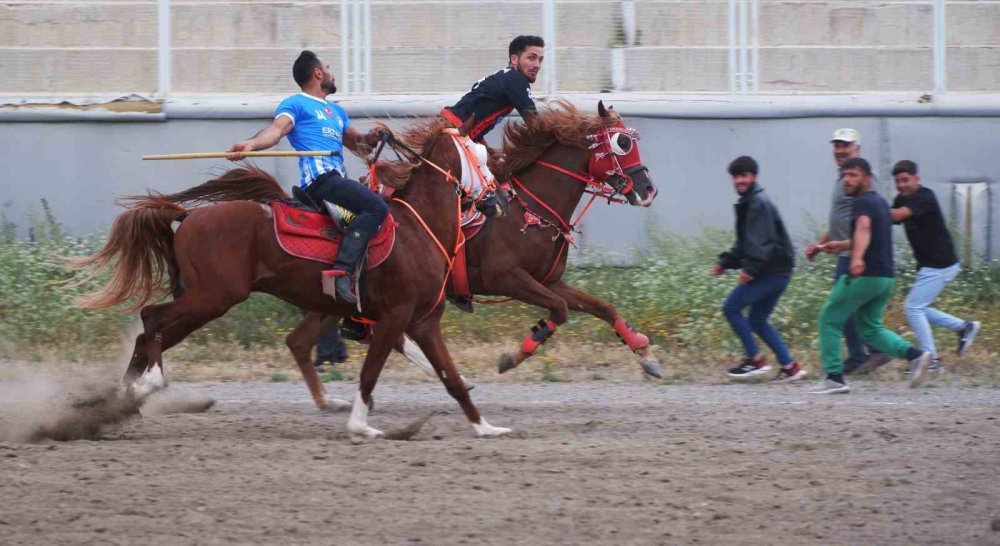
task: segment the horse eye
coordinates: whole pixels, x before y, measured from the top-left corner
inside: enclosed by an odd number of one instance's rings
[[[618,133],[615,138],[615,142],[616,146],[621,154],[628,154],[632,148],[633,142],[630,136],[623,133]]]

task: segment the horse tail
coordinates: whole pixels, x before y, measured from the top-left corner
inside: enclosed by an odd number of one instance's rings
[[[186,190],[171,194],[162,194],[156,193],[152,195],[160,199],[183,206],[188,206],[233,201],[264,201],[290,198],[277,180],[267,172],[248,162],[244,166],[228,170],[218,177]],[[129,202],[144,200],[146,195],[124,199]]]
[[[68,260],[71,268],[83,271],[82,277],[71,282],[72,286],[85,286],[109,271],[112,277],[100,288],[79,296],[74,303],[80,308],[108,308],[130,301],[129,310],[139,309],[155,297],[176,289],[179,276],[179,270],[173,248],[174,236],[170,223],[182,220],[188,211],[184,207],[152,194],[145,198],[131,198],[128,209],[116,218],[106,243],[102,249],[92,255]]]

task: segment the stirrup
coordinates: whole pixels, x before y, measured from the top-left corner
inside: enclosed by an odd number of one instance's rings
[[[349,284],[351,281],[351,275],[341,270],[331,269],[322,272],[322,291],[329,296],[342,300],[352,304],[357,303],[357,296],[352,290],[350,293],[351,299],[346,298],[337,288],[337,280],[342,277],[347,279]]]

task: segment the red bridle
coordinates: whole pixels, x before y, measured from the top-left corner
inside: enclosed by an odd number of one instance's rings
[[[511,180],[519,191],[509,191],[511,195],[525,210],[525,224],[521,232],[532,226],[551,227],[557,232],[552,241],[562,238],[563,242],[552,266],[543,280],[542,285],[551,277],[569,243],[576,247],[572,232],[580,232],[576,227],[598,197],[607,199],[609,203],[627,203],[625,199],[615,196],[629,194],[634,189],[634,182],[627,171],[638,167],[644,170],[635,141],[640,138],[637,130],[625,127],[620,121],[616,126],[602,129],[596,133],[588,136],[590,155],[587,173],[575,172],[544,161],[536,161],[537,164],[570,177],[585,184],[584,192],[591,194],[591,198],[576,218],[569,222],[542,199],[529,190],[518,177],[512,175]],[[532,211],[527,202],[517,192],[522,191],[552,216],[556,222],[549,221]]]

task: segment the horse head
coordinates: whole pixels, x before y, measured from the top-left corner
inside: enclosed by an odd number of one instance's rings
[[[658,192],[649,174],[648,169],[642,162],[638,146],[639,134],[635,128],[626,128],[621,117],[611,108],[605,108],[602,100],[598,102],[598,113],[601,118],[614,121],[587,138],[591,141],[588,173],[597,181],[607,185],[626,198],[631,205],[647,207],[651,205]]]

